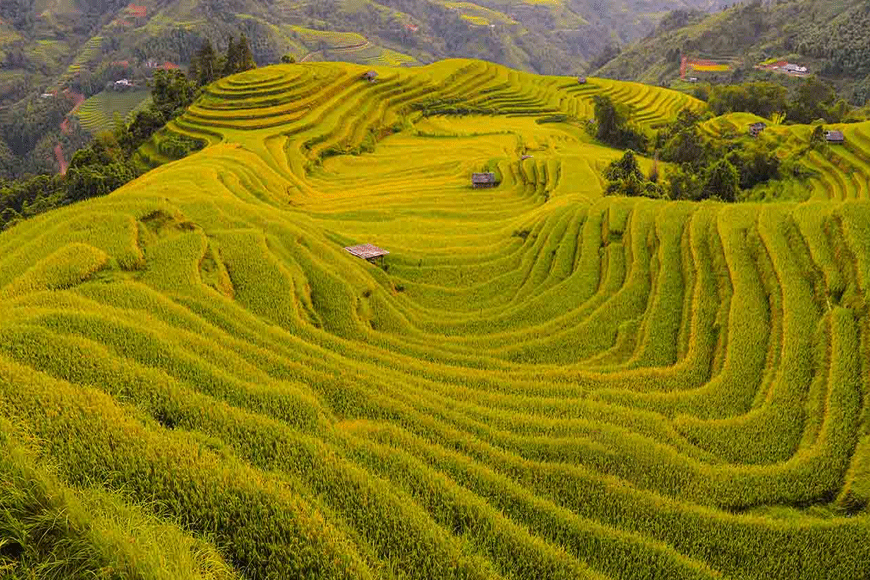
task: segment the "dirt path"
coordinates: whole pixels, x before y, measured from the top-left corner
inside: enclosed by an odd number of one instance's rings
[[[60,124],[60,129],[63,134],[68,135],[71,133],[69,122],[69,117],[78,111],[85,99],[83,94],[68,89],[64,92],[74,99],[74,106],[64,119]],[[54,149],[54,153],[58,163],[60,175],[65,175],[68,168],[68,163],[65,158],[61,144],[57,143]]]
[[[67,171],[69,165],[65,158],[62,148],[61,144],[59,142],[54,149],[54,153],[58,163],[59,167],[59,171],[60,175],[65,175]]]

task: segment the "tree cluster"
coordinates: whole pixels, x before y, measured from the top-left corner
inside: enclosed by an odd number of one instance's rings
[[[204,40],[192,59],[189,74],[191,79],[195,81],[199,86],[204,86],[224,77],[256,68],[256,63],[247,37],[243,32],[237,43],[233,37],[229,38],[227,50],[224,55],[218,55],[209,39]]]
[[[135,161],[135,153],[139,146],[189,106],[197,95],[196,84],[179,71],[156,71],[152,87],[152,104],[138,113],[128,125],[119,124],[114,131],[101,134],[88,146],[76,152],[72,158],[66,175],[40,175],[16,181],[0,181],[0,231],[18,221],[69,203],[107,194],[139,176],[143,168]],[[171,137],[161,144],[161,152],[173,157],[185,155],[203,145],[187,138]]]
[[[799,82],[790,95],[788,88],[774,82],[760,81],[729,85],[699,85],[694,92],[695,96],[708,102],[712,111],[717,115],[735,112],[750,112],[769,119],[777,113],[784,113],[788,122],[803,124],[812,123],[820,119],[826,122],[835,123],[846,120],[852,108],[844,99],[838,98],[834,88],[824,81],[812,76]]]
[[[593,99],[595,120],[589,124],[589,131],[597,139],[603,143],[619,148],[640,151],[646,151],[648,143],[648,138],[642,130],[631,123],[632,110],[629,106],[615,103],[609,96],[596,95]]]
[[[607,181],[606,191],[607,195],[621,195],[696,201],[711,199],[733,202],[741,199],[743,192],[779,176],[782,169],[780,159],[776,156],[774,144],[759,139],[749,143],[735,138],[707,139],[699,131],[699,123],[705,119],[693,111],[684,109],[673,123],[658,132],[655,141],[656,161],[649,175],[645,177],[638,165],[633,151],[627,151],[621,160],[615,162],[605,169],[604,176]],[[659,178],[658,158],[674,165],[663,180]]]
[[[655,167],[648,177],[644,175],[640,168],[634,152],[628,149],[621,159],[612,162],[604,171],[604,176],[607,181],[607,186],[605,190],[605,195],[616,195],[632,197],[647,197],[655,199],[664,197],[664,191],[658,183],[658,175]]]

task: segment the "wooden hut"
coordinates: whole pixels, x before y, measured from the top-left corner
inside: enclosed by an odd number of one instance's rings
[[[475,188],[481,188],[494,187],[496,183],[495,173],[488,172],[490,173],[472,173],[472,186]]]
[[[373,83],[374,82],[376,81],[378,77],[378,73],[374,70],[370,70],[362,75],[362,79]]]
[[[346,247],[344,249],[353,255],[372,263],[382,263],[384,256],[390,252],[371,244],[364,244],[354,246]]]
[[[757,137],[766,129],[767,125],[763,122],[757,122],[749,125],[749,135],[753,137]]]
[[[587,78],[584,76],[579,76],[577,80],[578,82],[578,84],[583,85],[587,84]]]
[[[830,144],[845,144],[845,137],[842,131],[830,130],[831,131],[826,131],[825,135],[826,141]]]

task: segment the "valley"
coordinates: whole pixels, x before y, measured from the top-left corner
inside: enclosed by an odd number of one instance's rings
[[[20,221],[0,234],[0,488],[13,492],[0,497],[0,569],[22,578],[50,572],[66,577],[185,578],[864,579],[870,555],[870,409],[867,289],[870,272],[870,122],[832,125],[846,140],[800,156],[804,177],[786,175],[755,193],[767,202],[671,201],[606,195],[602,171],[624,153],[595,141],[586,128],[599,95],[633,107],[632,119],[646,132],[666,126],[683,110],[705,112],[708,105],[679,91],[594,77],[541,76],[478,60],[453,59],[411,68],[316,62],[270,66],[223,78],[139,151],[157,167],[114,192]],[[770,121],[763,135],[784,159],[808,149],[813,127]],[[174,134],[205,141],[208,146],[178,161],[159,158],[159,142]],[[754,115],[734,113],[703,121],[705,135],[745,134]],[[357,258],[344,248],[371,243],[390,252],[379,265]],[[496,187],[473,189],[471,175],[491,171]],[[644,173],[656,165],[666,177],[673,166],[639,155]]]

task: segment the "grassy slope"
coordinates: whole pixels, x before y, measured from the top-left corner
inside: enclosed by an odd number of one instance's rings
[[[537,77],[477,61],[446,61],[420,69],[380,69],[379,83],[362,82],[363,66],[316,63],[265,68],[225,79],[170,129],[210,139],[211,146],[189,158],[162,166],[107,197],[78,204],[29,220],[0,235],[0,420],[17,426],[1,442],[20,456],[4,473],[51,468],[59,485],[87,496],[109,492],[113,508],[162,519],[215,546],[247,578],[864,578],[870,553],[870,419],[868,415],[866,283],[870,277],[870,194],[855,173],[868,170],[868,125],[855,125],[838,157],[820,156],[809,204],[690,204],[601,197],[600,169],[620,153],[593,144],[577,123],[536,124],[540,116],[562,111],[582,121],[591,114],[591,96],[602,92],[634,104],[647,127],[702,104],[676,92],[614,81]],[[387,269],[376,268],[345,253],[342,246],[368,242],[388,248]],[[495,190],[471,190],[469,173],[495,164],[504,179]],[[488,114],[420,117],[414,103],[479,110]],[[0,551],[13,570],[28,571],[20,556],[27,539]],[[770,128],[794,148],[810,128]],[[179,564],[196,545],[167,554],[167,567]],[[10,489],[30,489],[13,477]]]

